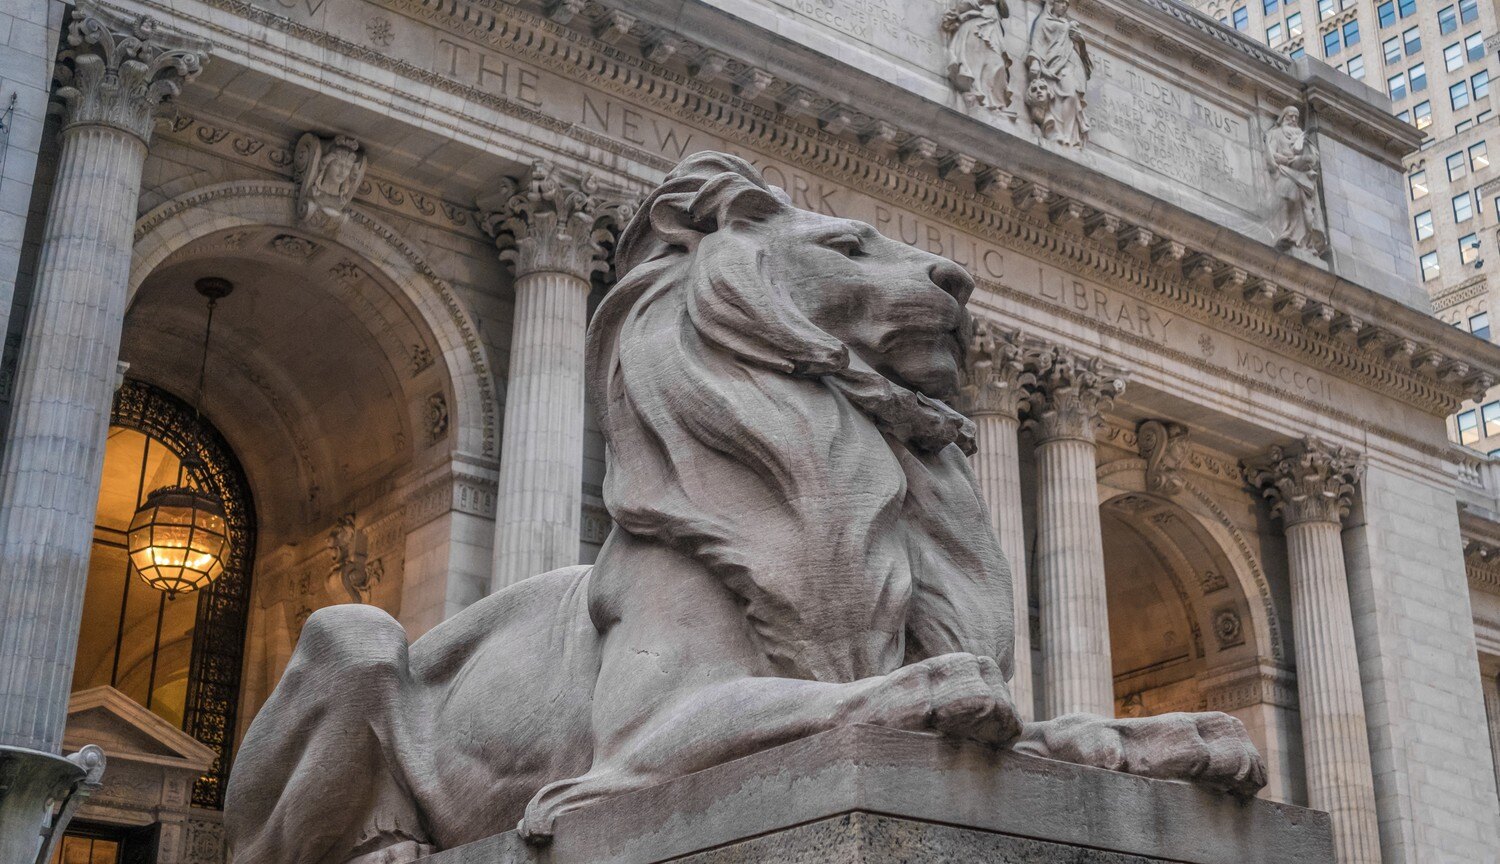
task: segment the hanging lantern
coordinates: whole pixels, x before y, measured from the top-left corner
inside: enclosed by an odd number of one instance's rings
[[[152,587],[165,592],[169,599],[206,587],[222,574],[228,547],[227,524],[222,504],[218,499],[190,487],[173,486],[153,490],[135,514],[128,531],[128,553],[134,569]]]
[[[177,485],[157,489],[149,494],[133,516],[127,535],[128,554],[133,567],[146,583],[166,594],[168,599],[206,587],[223,573],[228,546],[228,531],[223,503],[217,498],[191,486]],[[205,277],[195,283],[195,290],[207,300],[207,315],[194,408],[195,414],[200,410],[205,389],[207,360],[216,302],[233,292],[233,284],[223,278]],[[202,463],[192,456],[182,459],[179,482],[202,468]]]

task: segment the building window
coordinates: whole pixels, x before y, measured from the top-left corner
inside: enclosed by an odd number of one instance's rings
[[[1476,444],[1480,439],[1478,424],[1477,412],[1473,410],[1468,410],[1457,415],[1457,425],[1460,443],[1466,445]]]
[[[1318,0],[1319,21],[1324,20],[1334,15],[1337,10],[1334,0]]]
[[[1392,37],[1382,42],[1382,48],[1384,59],[1387,64],[1397,63],[1401,60],[1402,54],[1400,39],[1399,37]]]
[[[1341,48],[1338,31],[1334,29],[1323,34],[1323,48],[1325,57],[1332,57],[1338,54]]]
[[[1440,272],[1437,253],[1435,251],[1423,254],[1419,260],[1423,281],[1427,282],[1437,278]]]
[[[1410,91],[1414,93],[1425,90],[1427,85],[1427,78],[1425,70],[1425,63],[1418,63],[1411,67],[1409,71]]]
[[[1305,49],[1302,45],[1298,45],[1290,50],[1288,53],[1288,57],[1292,59],[1296,59],[1304,57],[1306,54]]]
[[[1408,182],[1411,200],[1416,201],[1426,196],[1429,190],[1426,182],[1425,170],[1419,170],[1409,175]]]
[[[1478,0],[1460,0],[1458,5],[1459,11],[1459,15],[1461,23],[1466,24],[1476,21],[1478,16]]]
[[[1269,16],[1277,11],[1279,4],[1279,0],[1263,0],[1263,11],[1264,15]]]
[[[1470,62],[1480,59],[1484,56],[1484,43],[1482,35],[1476,32],[1465,38],[1464,43],[1467,59]]]
[[[1465,222],[1472,218],[1474,214],[1473,212],[1472,199],[1468,192],[1465,192],[1452,198],[1452,206],[1455,222],[1460,223]]]
[[[1392,101],[1398,101],[1404,98],[1407,94],[1405,73],[1398,73],[1392,76],[1388,80],[1388,92]]]
[[[1473,335],[1482,339],[1488,340],[1490,336],[1490,330],[1487,312],[1481,312],[1469,317],[1468,321],[1470,331]]]
[[[1489,120],[1493,115],[1493,110],[1489,109],[1485,109],[1476,115],[1476,122],[1483,123]],[[1486,95],[1489,81],[1488,72],[1484,73],[1483,82]],[[1477,95],[1479,84],[1476,80],[1475,86]],[[1474,77],[1479,80],[1479,74]]]
[[[1266,40],[1268,45],[1272,47],[1278,47],[1283,41],[1283,26],[1280,22],[1276,22],[1266,29]]]
[[[1469,162],[1474,171],[1478,171],[1488,167],[1489,163],[1487,152],[1487,141],[1480,141],[1468,147]]]
[[[1235,30],[1244,31],[1248,26],[1248,11],[1246,7],[1241,6],[1233,10],[1232,14],[1233,26]]]
[[[1488,93],[1488,89],[1490,81],[1490,73],[1486,70],[1482,70],[1471,77],[1472,91],[1473,98],[1478,99],[1486,97]],[[1480,113],[1478,119],[1480,123],[1488,119],[1489,111]]]
[[[1303,32],[1301,12],[1289,14],[1286,19],[1288,39],[1295,39],[1302,35]]]
[[[1446,70],[1451,72],[1463,65],[1463,57],[1460,43],[1454,43],[1444,48],[1444,61]]]
[[[1446,163],[1448,178],[1451,182],[1466,175],[1467,171],[1467,166],[1462,152],[1450,154],[1446,159]]]
[[[1431,238],[1434,233],[1433,221],[1430,209],[1417,214],[1414,218],[1414,223],[1415,237],[1419,241]]]
[[[1348,22],[1343,25],[1342,29],[1344,44],[1347,47],[1352,47],[1360,42],[1359,24],[1358,20],[1353,20]]]
[[[1449,91],[1451,107],[1455,111],[1467,107],[1470,103],[1470,96],[1467,84],[1467,81],[1460,81],[1450,86]]]
[[[1472,119],[1466,119],[1455,124],[1455,134],[1459,134],[1471,128],[1474,124]]]
[[[1404,19],[1416,13],[1416,0],[1398,0],[1398,9],[1400,17]]]
[[[1379,5],[1377,10],[1379,23],[1380,27],[1385,27],[1391,25],[1396,19],[1395,0],[1388,0]]]
[[[1479,258],[1480,244],[1476,233],[1470,233],[1459,239],[1458,244],[1460,256],[1460,263],[1467,265],[1475,262]]]
[[[1456,7],[1450,5],[1439,10],[1438,19],[1440,34],[1447,34],[1457,29],[1458,23]]]
[[[1500,434],[1500,400],[1482,405],[1481,412],[1485,438]]]
[[[1351,58],[1346,65],[1346,71],[1349,76],[1356,80],[1363,80],[1365,76],[1365,67],[1362,55]]]
[[[1410,56],[1418,52],[1421,47],[1420,28],[1415,26],[1403,32],[1402,36],[1405,53]]]
[[[1431,125],[1431,107],[1429,101],[1423,101],[1412,108],[1413,114],[1412,124],[1418,129],[1424,129]]]

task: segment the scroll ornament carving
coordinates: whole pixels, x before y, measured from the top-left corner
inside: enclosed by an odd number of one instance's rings
[[[606,272],[609,268],[607,253],[614,232],[622,229],[636,209],[632,198],[625,193],[606,191],[593,174],[574,176],[543,162],[535,162],[526,176],[517,180],[506,179],[492,195],[480,196],[479,207],[488,212],[481,224],[501,249],[501,260],[514,264],[518,276],[538,272],[562,272],[588,282],[594,272]]]
[[[365,531],[356,527],[355,514],[349,513],[341,516],[329,534],[327,543],[332,555],[330,582],[337,580],[354,603],[369,603],[374,586],[385,574],[382,559],[370,561],[368,557],[368,538]]]
[[[1050,0],[1032,25],[1025,62],[1027,80],[1024,101],[1030,117],[1044,141],[1067,147],[1081,147],[1086,143],[1089,129],[1086,113],[1086,91],[1093,69],[1086,42],[1077,21],[1069,17],[1070,0]]]
[[[155,20],[146,16],[128,18],[99,9],[91,12],[73,11],[67,34],[68,47],[59,55],[57,96],[64,105],[64,126],[95,124],[117,128],[148,142],[156,115],[179,95],[183,83],[199,75],[210,45],[202,40],[159,31]]]
[[[1270,227],[1276,247],[1282,251],[1302,250],[1320,258],[1327,250],[1324,215],[1319,198],[1318,179],[1320,168],[1320,154],[1300,124],[1300,111],[1290,105],[1279,114],[1277,124],[1267,131],[1264,139],[1266,164],[1272,178],[1271,188]]]
[[[1309,522],[1340,522],[1349,511],[1355,486],[1363,479],[1364,459],[1350,448],[1326,443],[1308,435],[1295,444],[1271,446],[1265,457],[1246,466],[1246,478],[1254,486],[1261,488],[1264,496],[1272,502],[1272,515],[1281,517],[1286,527]]]
[[[1037,443],[1069,438],[1092,441],[1103,415],[1126,387],[1125,371],[1109,365],[1098,358],[1086,358],[1059,346],[1054,346],[1030,359],[1028,364],[1036,379],[1027,399],[1027,415],[1022,427],[1031,431]]]
[[[947,38],[947,75],[952,85],[968,105],[998,111],[1005,109],[1011,104],[1010,75],[1012,59],[1006,48],[1006,23],[1011,13],[1005,0],[962,0],[944,14],[940,28]]]
[[[1136,435],[1139,455],[1146,460],[1146,484],[1149,491],[1170,496],[1175,495],[1184,488],[1185,480],[1182,474],[1182,467],[1188,455],[1187,428],[1179,424],[1155,420],[1145,420],[1138,426]]]
[[[1026,397],[1026,388],[1036,382],[1035,368],[1046,368],[1052,356],[1038,345],[1030,342],[1018,330],[1003,330],[988,322],[979,322],[970,345],[957,407],[968,415],[1000,414],[1016,418]]]
[[[342,135],[324,138],[310,132],[301,136],[295,147],[293,161],[294,175],[297,185],[297,214],[299,222],[313,229],[324,231],[334,230],[346,221],[348,209],[362,181],[366,167],[366,158],[357,139]]]

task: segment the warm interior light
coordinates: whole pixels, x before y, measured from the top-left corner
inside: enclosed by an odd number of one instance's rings
[[[128,531],[128,552],[133,568],[152,587],[165,592],[170,598],[206,587],[222,574],[228,543],[225,513],[219,500],[199,490],[187,487],[173,486],[154,490],[135,513]]]

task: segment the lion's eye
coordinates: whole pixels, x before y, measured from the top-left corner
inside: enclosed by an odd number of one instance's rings
[[[858,236],[851,234],[837,235],[824,241],[824,245],[837,250],[849,257],[859,257],[863,255],[862,241]]]

